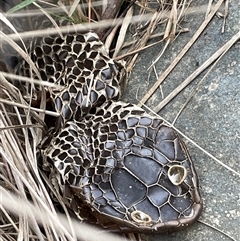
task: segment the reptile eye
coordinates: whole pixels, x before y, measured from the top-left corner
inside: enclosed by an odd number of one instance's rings
[[[138,211],[133,211],[131,214],[131,216],[134,222],[135,221],[136,223],[143,224],[147,224],[151,223],[152,219],[149,215],[141,211],[140,211],[136,210]]]
[[[187,171],[186,168],[180,165],[174,165],[170,167],[168,171],[168,177],[173,184],[175,185],[179,185],[185,180],[187,175]]]

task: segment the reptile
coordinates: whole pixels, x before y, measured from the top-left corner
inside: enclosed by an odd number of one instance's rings
[[[123,64],[111,58],[108,52],[96,33],[87,30],[83,32],[71,32],[59,34],[52,34],[42,37],[34,38],[29,47],[29,55],[40,73],[41,80],[51,82],[54,86],[44,88],[48,93],[53,110],[59,114],[54,127],[46,133],[38,148],[43,169],[49,173],[49,178],[67,206],[72,210],[80,221],[103,227],[110,231],[158,233],[176,231],[188,226],[197,220],[202,210],[202,200],[199,190],[198,176],[186,147],[183,141],[177,132],[158,117],[147,113],[141,108],[133,104],[121,101],[121,84],[125,71]],[[38,78],[37,74],[33,72],[26,60],[22,60],[18,70],[18,74]]]

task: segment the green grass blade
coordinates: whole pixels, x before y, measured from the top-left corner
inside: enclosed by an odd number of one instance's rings
[[[9,13],[13,13],[20,10],[21,9],[27,6],[36,1],[37,0],[26,0],[22,2],[12,8],[7,12]]]

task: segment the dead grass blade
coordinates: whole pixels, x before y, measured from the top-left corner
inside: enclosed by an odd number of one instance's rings
[[[117,60],[120,60],[132,55],[133,55],[147,49],[159,44],[160,43],[164,41],[164,39],[162,39],[158,41],[141,48],[135,50],[131,52],[128,52],[122,55],[118,56],[113,59]],[[162,37],[164,36],[164,32],[160,33],[158,33],[150,36],[152,37],[148,38],[151,39]],[[136,40],[129,42],[123,45],[122,48],[124,48],[132,45],[136,43]],[[182,33],[189,32],[189,29],[185,28],[177,30],[177,33]]]
[[[155,12],[152,17],[146,30],[143,36],[141,36],[141,37],[136,44],[129,49],[129,52],[132,52],[136,50],[140,49],[145,46],[160,20],[164,18],[163,13],[161,12]],[[127,61],[127,72],[130,72],[132,69],[138,56],[138,53],[134,55],[128,60]],[[141,21],[144,21],[145,14],[141,16]]]
[[[169,45],[171,41],[170,37],[166,42],[162,50],[158,56],[152,63],[148,68],[147,70],[150,70],[148,69],[152,68],[152,66],[156,64],[164,53],[167,48]]]
[[[2,160],[5,161],[5,167],[8,166],[9,173],[12,177],[13,182],[16,186],[16,193],[24,199],[27,200],[27,193],[21,180],[25,178],[24,175],[28,176],[29,172],[26,172],[26,164],[24,161],[24,157],[21,155],[22,151],[15,134],[14,130],[5,130],[0,132],[1,141],[0,152]],[[28,234],[32,232],[29,229],[31,226],[41,238],[41,233],[39,227],[30,216],[28,220],[24,215],[20,215],[18,221],[19,230],[18,237],[23,239],[21,240],[27,240],[24,238],[28,238]],[[8,125],[9,120],[5,119],[3,112],[7,117],[7,112],[3,109],[4,112],[0,111],[0,126],[3,127],[9,126]],[[10,167],[15,166],[15,170],[17,170],[18,174]],[[31,183],[30,179],[27,178],[29,183]],[[32,225],[27,225],[30,221]]]
[[[40,74],[39,72],[32,60],[30,59],[29,55],[25,52],[24,51],[21,47],[10,38],[9,35],[4,34],[1,30],[0,32],[0,36],[2,41],[8,42],[11,46],[12,47],[24,58],[31,67],[38,77],[40,80],[41,78]],[[20,34],[18,32],[17,37],[18,40]]]
[[[225,5],[223,17],[224,21],[223,19],[222,29],[221,32],[224,33],[225,31],[226,20],[228,15],[229,7],[229,0],[226,0],[225,3]]]
[[[5,103],[11,106],[18,106],[28,110],[29,111],[24,113],[28,116],[31,109],[30,105],[26,102],[21,94],[21,92],[13,85],[6,80],[3,75],[0,74],[0,87],[1,85],[0,93],[0,97],[4,96],[2,97],[0,102]],[[41,119],[34,111],[30,114],[43,126],[45,126],[44,122]],[[11,101],[7,100],[7,96],[10,100]],[[39,109],[34,109],[37,110]],[[42,111],[41,109],[40,112]]]
[[[41,126],[37,124],[23,124],[21,125],[17,125],[2,127],[0,127],[0,131],[10,129],[17,129],[28,128],[32,127],[37,128],[41,128]]]
[[[141,106],[146,103],[146,102],[152,95],[159,86],[165,79],[182,58],[185,54],[190,48],[193,44],[198,38],[202,32],[216,13],[219,8],[223,2],[225,0],[219,0],[216,4],[214,8],[207,18],[201,25],[198,30],[186,45],[174,60],[171,64],[166,70],[158,79],[152,87],[143,98],[139,101],[138,106]]]
[[[64,26],[60,27],[62,33],[74,32],[79,31],[79,32],[84,31],[86,31],[86,29],[90,29],[94,30],[98,28],[107,27],[112,26],[113,20],[103,20],[101,21],[96,23],[92,23],[76,24],[73,26]],[[54,28],[48,28],[50,29],[45,29],[30,31],[19,33],[19,36],[23,39],[27,38],[31,38],[34,34],[35,37],[45,36],[48,34],[58,34],[58,31]],[[152,14],[146,14],[140,21],[139,16],[134,16],[131,18],[133,22],[139,22],[145,19],[146,20],[152,17]],[[18,40],[18,36],[15,34],[10,34],[7,36],[13,40]],[[124,18],[121,18],[117,20],[121,23],[123,22]],[[8,42],[8,40],[6,39],[2,39],[2,41],[4,41]]]
[[[175,34],[177,26],[177,17],[178,13],[177,12],[177,8],[178,0],[173,0],[173,2],[170,13],[168,20],[167,25],[165,30],[164,39],[170,38],[172,41],[175,36]]]
[[[75,0],[71,3],[71,7],[68,13],[68,16],[71,17],[76,10],[80,1],[81,0]],[[63,3],[62,5],[65,7],[65,6]]]
[[[55,117],[59,117],[59,114],[55,112],[46,110],[38,109],[39,108],[30,107],[27,105],[21,104],[16,102],[5,100],[7,99],[0,98],[0,103],[3,103],[11,106],[18,107],[25,109],[31,110],[34,111],[41,113],[44,113],[51,116]]]
[[[211,10],[213,2],[213,0],[209,0],[207,8],[205,15],[205,18],[206,20]]]
[[[31,218],[32,214],[36,220],[40,223],[42,223],[44,219],[45,224],[52,225],[58,231],[64,231],[64,233],[69,240],[74,240],[69,234],[70,230],[69,223],[63,215],[59,214],[57,217],[52,215],[52,213],[47,212],[38,208],[29,202],[22,199],[14,195],[7,192],[2,188],[0,186],[0,194],[3,198],[2,199],[2,205],[8,210],[17,215],[21,214]],[[110,240],[119,241],[124,241],[121,237],[107,233],[104,233],[85,224],[80,224],[79,222],[72,220],[72,224],[77,236],[81,240],[87,240],[91,241],[95,240],[102,241]]]
[[[115,15],[113,22],[112,20],[112,25],[110,27],[107,31],[104,30],[108,28],[103,28],[99,30],[96,31],[100,38],[104,43],[106,42],[106,38],[108,38],[108,42],[108,46],[110,46],[110,38],[107,37],[110,35],[113,35],[114,31],[115,33],[118,26],[122,25],[123,21],[127,22],[132,20],[128,20],[128,18],[132,19],[132,15],[130,13],[129,16],[126,16],[129,9],[131,9],[136,1],[137,0],[131,0],[127,6],[121,14],[121,15],[117,17]],[[121,1],[116,0],[119,2],[118,4],[118,6]],[[109,2],[111,2],[110,0]]]
[[[58,33],[63,39],[63,35],[57,23],[56,22],[47,11],[44,10],[40,5],[35,2],[34,1],[34,5],[42,12],[43,12],[43,13],[51,22],[58,32]]]
[[[125,17],[121,26],[120,31],[118,36],[116,45],[115,50],[113,56],[114,59],[119,53],[121,49],[124,42],[127,31],[128,28],[131,22],[131,18],[133,15],[133,8],[130,8],[127,12],[126,16]],[[105,44],[110,50],[110,44],[109,45],[108,41],[109,36],[106,40]],[[112,37],[110,42],[111,44],[113,38]],[[116,25],[114,29],[117,29],[118,25],[117,27]],[[116,36],[116,33],[113,34]]]
[[[26,202],[28,202],[29,197],[37,207],[47,209],[52,215],[56,215],[54,207],[51,203],[51,199],[47,196],[50,194],[46,191],[38,173],[35,149],[36,149],[36,145],[33,140],[33,147],[29,142],[30,139],[27,132],[23,129],[22,130],[26,149],[22,150],[22,146],[13,128],[7,128],[11,125],[11,121],[8,117],[8,110],[7,112],[2,104],[2,112],[0,109],[0,127],[1,125],[0,138],[1,142],[0,149],[1,162],[5,162],[4,169],[8,168],[8,174],[4,173],[2,169],[0,170],[1,180],[12,179],[11,184],[16,184],[16,189],[14,185],[12,190]],[[19,240],[28,240],[33,231],[36,235],[38,240],[46,240],[41,230],[40,232],[40,227],[31,213],[27,217],[25,214],[19,212],[17,216],[18,218],[18,224],[15,223],[18,227],[19,232],[16,231],[16,235]],[[46,216],[42,221],[42,223],[48,240],[58,240],[59,235],[61,236],[61,231],[56,232],[50,223],[50,226],[45,226]],[[2,189],[9,194],[9,185],[5,186],[1,184],[1,189]],[[20,124],[22,121],[20,115],[18,118]],[[24,212],[26,209],[20,209]],[[18,110],[15,108],[17,115]],[[2,198],[1,203],[2,205]]]
[[[93,230],[92,227],[86,226],[72,220],[63,201],[54,190],[48,178],[43,175],[39,170],[37,164],[37,146],[41,138],[42,129],[44,125],[43,118],[40,113],[51,115],[57,117],[57,113],[44,110],[46,108],[42,104],[40,109],[30,107],[16,87],[7,82],[7,80],[3,77],[16,79],[34,84],[35,83],[48,87],[56,87],[53,84],[0,72],[0,118],[0,196],[3,197],[0,201],[0,208],[5,220],[4,227],[5,233],[4,240],[31,240],[35,241],[40,240],[59,240],[63,241],[80,239],[89,240],[113,240],[117,241],[126,240],[114,235],[109,235],[102,232]],[[141,6],[140,12],[143,16],[132,16],[131,10],[128,11],[129,15],[118,19],[113,23],[113,19],[103,20],[98,22],[82,24],[71,26],[48,29],[12,34],[0,39],[9,43],[9,39],[28,38],[34,36],[44,36],[48,34],[71,32],[84,30],[111,27],[108,34],[111,43],[118,25],[122,24],[122,29],[120,33],[114,55],[115,59],[121,59],[133,54],[133,56],[130,60],[131,66],[127,69],[130,70],[134,64],[138,53],[143,50],[162,41],[146,46],[147,41],[152,37],[153,31],[159,23],[168,19],[170,10],[170,18],[168,21],[168,27],[164,33],[157,34],[169,40],[168,44],[174,39],[177,32],[183,30],[178,30],[176,26],[182,16],[191,13],[191,11],[199,12],[205,10],[205,6],[202,10],[190,9],[186,10],[187,5],[191,1],[183,0],[179,1],[173,0],[173,6],[167,10],[157,12],[148,7],[149,1],[136,1],[137,4]],[[80,19],[87,21],[92,19],[91,14],[98,14],[95,7],[113,3],[113,1],[86,1],[79,6],[80,0],[73,0],[67,5],[61,1],[61,8],[48,4],[54,8],[51,8],[25,13],[31,15],[37,14],[46,16],[49,11],[53,13],[64,12],[71,16],[77,11]],[[118,57],[117,56],[122,47],[127,27],[132,23],[142,22],[146,21],[149,25],[143,39],[139,42],[134,43],[132,50],[125,55]],[[228,167],[209,153],[204,150],[182,133],[176,130],[183,136],[217,162],[222,165],[230,171],[239,176],[240,174]],[[62,207],[64,213],[64,217],[57,213],[52,200],[52,196],[48,195],[50,189]],[[205,25],[206,26],[220,5],[220,0],[206,20]],[[129,234],[128,236],[130,240],[141,240],[140,236]],[[201,33],[201,28],[192,43],[185,49],[185,53]],[[85,14],[85,7],[89,6],[89,12]],[[17,12],[9,15],[12,16],[19,16]],[[42,103],[46,102],[44,97],[44,92],[42,98]],[[176,65],[184,53],[175,62]],[[101,19],[99,14],[96,19]],[[39,4],[45,1],[38,1]],[[106,10],[106,6],[101,9]],[[146,15],[146,11],[151,12]],[[180,9],[176,8],[181,5]],[[0,228],[4,228],[2,224]]]
[[[222,231],[222,230],[215,227],[210,224],[209,224],[206,222],[200,219],[200,220],[197,221],[213,229],[218,231],[220,233],[227,237],[233,241],[238,241],[236,239],[231,236],[226,232]]]
[[[32,3],[33,3],[37,0],[25,0],[23,1],[12,8],[8,11],[8,13],[12,13],[16,12],[29,5]]]
[[[26,48],[25,44],[19,35],[19,34],[15,28],[7,18],[0,12],[0,20],[6,24],[18,37],[24,47],[25,51],[26,52],[27,52],[27,48]]]
[[[178,32],[177,27],[178,26],[184,12],[186,10],[190,3],[187,3],[186,0],[185,0],[181,3],[180,4],[180,10],[179,12],[177,8],[178,1],[174,0],[172,5],[167,23],[167,24],[163,38],[165,40],[167,40],[163,48],[158,56],[152,63],[148,69],[149,70],[152,66],[156,64],[164,53],[167,48],[170,44],[176,37],[176,33]]]
[[[13,80],[13,79],[24,82],[28,82],[28,83],[41,85],[47,87],[54,88],[58,88],[59,86],[60,85],[56,85],[56,84],[45,81],[44,81],[37,79],[32,79],[28,77],[21,76],[10,73],[0,71],[0,75]]]
[[[225,44],[217,51],[207,60],[194,72],[184,81],[173,91],[161,102],[154,108],[154,112],[158,112],[159,111],[171,100],[181,91],[192,81],[201,73],[207,68],[218,58],[223,56],[233,45],[235,43],[240,39],[240,32],[239,32],[235,35]]]

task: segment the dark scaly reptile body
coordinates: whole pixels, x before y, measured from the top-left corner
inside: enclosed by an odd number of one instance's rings
[[[202,202],[199,194],[197,174],[184,144],[176,132],[161,120],[148,114],[137,106],[119,101],[120,91],[119,83],[121,79],[121,73],[124,69],[121,64],[109,58],[107,52],[95,33],[90,32],[83,34],[67,34],[62,38],[58,36],[50,36],[39,39],[33,42],[31,53],[31,57],[40,72],[42,79],[59,85],[48,89],[55,109],[60,115],[61,128],[48,134],[42,142],[39,148],[42,155],[44,169],[50,170],[52,180],[68,205],[81,220],[102,226],[110,230],[129,232],[154,232],[159,233],[177,230],[189,225],[197,219],[202,209]],[[30,72],[28,65],[25,61],[20,69],[21,74],[29,76]],[[181,180],[177,184],[176,177]],[[181,172],[185,173],[185,177]]]
[[[86,114],[94,107],[100,106],[107,101],[112,99],[117,100],[120,95],[120,88],[119,83],[121,72],[124,68],[119,64],[110,59],[103,45],[96,34],[92,32],[82,34],[67,34],[62,37],[58,36],[50,36],[33,41],[31,45],[31,58],[40,72],[42,80],[57,84],[60,86],[48,89],[54,104],[55,110],[61,115],[63,123],[71,119],[77,119],[81,118]],[[20,68],[20,73],[26,76],[30,76],[30,71],[28,63],[24,62]],[[37,77],[33,72],[33,77]]]

